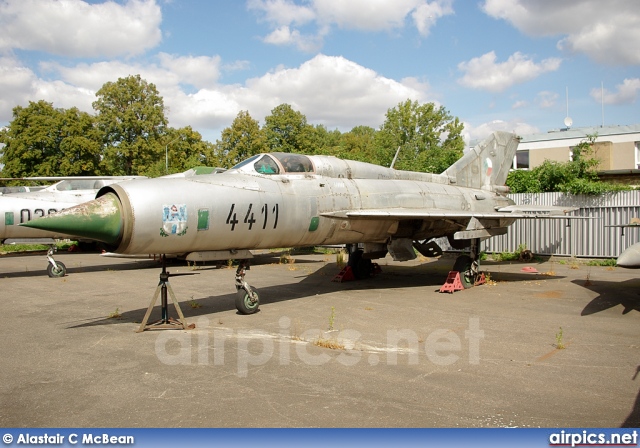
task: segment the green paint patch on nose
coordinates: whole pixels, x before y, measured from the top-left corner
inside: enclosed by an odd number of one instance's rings
[[[70,236],[85,238],[113,245],[119,242],[122,230],[122,218],[121,203],[115,194],[109,193],[99,198],[41,218],[35,219],[21,225],[42,230],[66,234]]]

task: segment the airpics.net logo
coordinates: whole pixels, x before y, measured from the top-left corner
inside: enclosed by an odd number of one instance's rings
[[[596,432],[585,430],[578,432],[562,431],[549,435],[549,446],[554,447],[578,447],[597,446],[604,447],[608,446],[627,447],[634,447],[638,445],[638,434],[636,429],[630,432],[613,432],[609,434],[600,432]]]
[[[299,332],[288,316],[278,320],[279,330],[276,334],[257,329],[237,330],[212,326],[206,317],[199,318],[196,323],[196,330],[181,332],[163,332],[158,334],[155,345],[156,356],[165,365],[199,365],[222,366],[236,363],[238,377],[247,377],[251,368],[265,365],[271,361],[283,366],[301,362],[311,366],[321,366],[334,362],[348,367],[363,364],[373,367],[382,364],[393,366],[403,363],[414,366],[424,361],[439,366],[447,366],[457,363],[480,364],[480,342],[485,337],[478,318],[469,318],[467,326],[454,329],[436,329],[426,334],[407,329],[390,329],[386,331],[386,341],[380,345],[363,340],[362,333],[356,330],[326,331],[319,329],[311,329]]]

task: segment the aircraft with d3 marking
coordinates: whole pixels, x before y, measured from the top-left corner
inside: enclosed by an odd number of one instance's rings
[[[66,266],[52,257],[55,250],[52,239],[67,238],[74,235],[63,234],[24,227],[19,225],[33,219],[65,209],[93,199],[100,188],[115,182],[138,178],[140,176],[74,176],[62,177],[55,177],[24,177],[19,180],[46,181],[56,180],[54,184],[42,187],[3,187],[3,193],[0,197],[0,243],[15,242],[41,242],[45,244],[51,244],[47,256],[48,260],[47,271],[50,277],[64,276],[66,272]],[[14,178],[9,179],[5,178],[0,180],[18,180]]]
[[[12,242],[21,242],[25,240],[50,244],[52,239],[67,238],[72,237],[84,242],[82,235],[54,232],[25,227],[20,225],[33,219],[54,213],[94,199],[101,188],[120,181],[147,178],[144,176],[55,176],[51,177],[24,177],[19,180],[42,181],[56,180],[54,184],[43,187],[5,187],[4,194],[0,195],[0,243]],[[66,266],[61,262],[53,259],[54,246],[52,244],[47,255],[48,260],[47,271],[50,277],[60,277],[66,275]],[[214,174],[224,171],[224,169],[201,166],[183,172],[164,176],[166,178],[181,178],[205,174]],[[18,180],[14,178],[3,178],[2,180]]]
[[[282,153],[259,154],[249,158],[223,173],[176,179],[147,179],[128,181],[103,187],[95,200],[24,224],[29,227],[81,236],[103,242],[120,254],[180,254],[191,260],[242,260],[236,272],[236,307],[243,314],[257,312],[260,298],[257,290],[245,281],[245,271],[253,249],[345,244],[351,245],[349,264],[358,278],[370,275],[372,260],[391,254],[394,260],[404,261],[416,258],[414,248],[426,256],[435,256],[442,252],[432,239],[447,236],[454,247],[470,247],[470,254],[459,256],[452,269],[460,272],[463,286],[472,287],[479,273],[479,244],[482,239],[506,233],[508,226],[518,219],[566,217],[565,213],[572,210],[558,207],[517,206],[506,195],[508,189],[504,186],[519,140],[515,134],[496,132],[474,148],[441,174],[402,171],[371,164],[332,157]]]

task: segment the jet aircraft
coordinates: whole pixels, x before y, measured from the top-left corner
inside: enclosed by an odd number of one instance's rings
[[[616,262],[617,266],[630,269],[640,269],[640,242],[638,242],[625,249],[618,257]],[[640,219],[634,217],[629,224],[615,225],[609,225],[604,227],[622,228],[622,235],[624,235],[624,228],[640,228]]]
[[[0,196],[0,243],[7,241],[28,239],[29,241],[38,240],[48,242],[52,239],[75,237],[82,241],[87,241],[80,235],[72,235],[29,228],[19,225],[36,218],[54,213],[94,199],[101,188],[120,181],[146,178],[146,176],[76,176],[56,177],[25,177],[20,180],[43,181],[57,180],[54,184],[44,187],[18,187],[19,191],[6,193]],[[66,273],[66,266],[53,258],[54,246],[51,246],[47,255],[48,261],[47,272],[50,277],[63,277]],[[205,174],[221,173],[225,169],[199,166],[180,173],[163,176],[167,178],[181,178]],[[15,187],[5,187],[10,189]]]
[[[108,244],[113,252],[121,254],[182,254],[189,260],[241,259],[236,274],[236,307],[243,315],[257,312],[259,305],[259,292],[244,280],[251,249],[345,244],[350,247],[349,264],[358,279],[370,275],[373,260],[390,254],[394,260],[404,261],[416,258],[415,249],[427,257],[437,255],[442,251],[432,239],[445,236],[457,248],[470,247],[470,254],[458,257],[452,269],[460,272],[463,286],[472,287],[479,274],[480,240],[506,233],[508,226],[518,219],[566,217],[565,213],[574,209],[555,207],[516,206],[506,195],[508,188],[504,186],[519,140],[515,134],[496,132],[474,148],[441,174],[402,171],[371,164],[328,156],[310,156],[288,153],[255,154],[222,174],[178,179],[146,179],[123,182],[102,188],[93,201],[23,224],[29,227],[55,232],[82,236]]]
[[[79,176],[75,177],[26,177],[21,180],[44,181],[57,180],[54,184],[43,187],[5,187],[8,191],[0,196],[0,243],[13,240],[41,241],[47,243],[56,238],[69,238],[67,234],[46,231],[19,226],[19,224],[86,202],[94,198],[99,189],[115,182],[137,178],[138,176]],[[48,254],[48,264],[47,269],[49,276],[54,277],[64,276],[66,272],[66,266],[53,258],[54,246],[50,246]]]

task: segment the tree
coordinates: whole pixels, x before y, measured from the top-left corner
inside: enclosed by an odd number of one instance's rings
[[[155,177],[170,174],[182,172],[195,167],[204,165],[211,166],[220,166],[220,161],[216,158],[212,157],[214,145],[208,142],[203,141],[200,133],[199,133],[189,126],[178,129],[169,128],[167,132],[162,138],[161,144],[163,152],[161,160],[156,161],[153,165],[140,173],[151,177]]]
[[[377,143],[381,150],[379,163],[384,165],[389,166],[398,147],[401,148],[395,167],[401,169],[438,173],[442,172],[461,157],[464,146],[464,142],[461,133],[464,127],[457,117],[452,117],[443,106],[437,108],[433,102],[420,105],[417,101],[407,100],[403,103],[399,103],[397,107],[387,111],[385,121],[377,135]]]
[[[269,151],[279,152],[300,153],[314,153],[315,149],[312,144],[313,126],[309,125],[306,118],[302,113],[293,110],[291,106],[287,104],[282,104],[271,110],[271,114],[265,118],[264,130]]]
[[[268,151],[265,134],[259,125],[258,121],[254,120],[247,111],[240,111],[232,123],[230,127],[224,129],[221,134],[221,139],[217,141],[215,147],[217,158],[222,166],[226,167],[230,167],[253,155]]]
[[[340,156],[341,148],[341,141],[342,135],[340,131],[338,130],[329,131],[326,126],[319,124],[321,125],[312,126],[312,131],[310,135],[311,142],[309,151],[303,151],[310,154],[312,150],[316,154]]]
[[[0,133],[0,142],[6,145],[0,161],[4,164],[3,177],[93,175],[100,174],[100,150],[99,133],[96,128],[94,118],[90,115],[80,111],[75,107],[68,110],[54,108],[53,104],[41,100],[37,102],[30,102],[28,107],[17,106],[13,110],[13,119],[7,128]]]
[[[339,154],[335,154],[339,157],[372,163],[381,164],[380,159],[380,152],[376,145],[376,129],[366,126],[356,126],[341,136],[340,149]]]
[[[128,175],[139,174],[159,160],[164,158],[164,146],[160,139],[166,133],[167,120],[164,113],[163,100],[154,85],[142,79],[139,74],[105,83],[96,94],[98,100],[93,103],[93,108],[98,112],[97,121],[99,128],[103,134],[104,154],[103,164],[112,175]]]
[[[100,139],[101,135],[96,125],[96,121],[94,117],[73,107],[73,108],[61,112],[63,121],[61,129],[60,154],[61,160],[58,170],[59,174],[63,176],[80,175],[96,175],[103,174],[100,167],[101,149]]]

